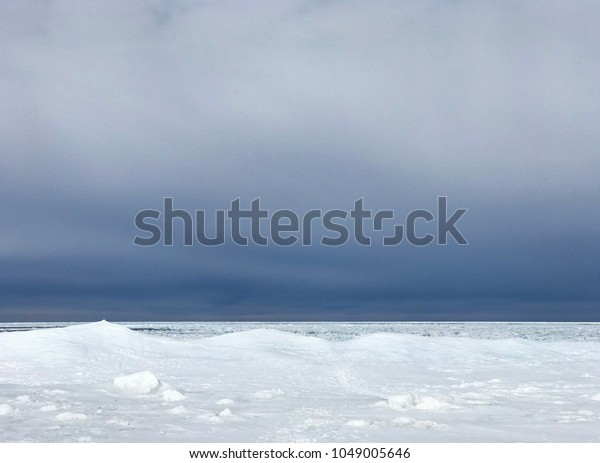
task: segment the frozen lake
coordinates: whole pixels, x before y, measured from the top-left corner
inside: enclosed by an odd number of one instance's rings
[[[186,441],[231,442],[381,441],[394,442],[439,441],[443,442],[600,441],[600,324],[520,323],[141,323],[115,324],[100,322],[74,325],[16,323],[0,325],[0,441],[93,442],[182,442]]]
[[[318,337],[328,340],[345,340],[369,334],[385,333],[412,334],[429,337],[466,337],[480,339],[500,339],[517,338],[538,341],[600,341],[600,323],[538,323],[516,322],[270,322],[123,322],[118,324],[142,333],[184,339],[191,339],[208,337],[255,329],[273,329],[308,336]],[[73,325],[65,323],[0,323],[0,332],[25,331],[37,329],[63,327]]]

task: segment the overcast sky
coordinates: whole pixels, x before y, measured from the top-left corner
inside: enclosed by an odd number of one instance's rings
[[[110,1],[21,0],[0,3],[0,321],[241,319],[288,320],[600,320],[600,27],[600,3],[591,1],[242,1],[146,0]],[[225,208],[238,196],[245,208],[258,196],[266,209],[290,208],[301,214],[310,209],[349,209],[359,197],[373,210],[392,209],[401,217],[417,207],[435,211],[437,196],[448,196],[449,209],[469,208],[459,225],[470,245],[414,247],[405,242],[396,247],[347,245],[340,247],[220,246],[133,246],[135,213],[143,209],[161,209],[163,196],[173,197],[176,207],[191,210]]]

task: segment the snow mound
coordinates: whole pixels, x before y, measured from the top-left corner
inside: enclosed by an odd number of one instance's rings
[[[175,415],[179,415],[184,414],[188,412],[188,409],[185,407],[181,405],[179,405],[169,410],[168,413]]]
[[[173,402],[180,401],[185,399],[185,395],[184,395],[177,391],[172,389],[167,389],[162,392],[162,397],[164,401],[169,402]]]
[[[219,400],[215,403],[218,405],[234,405],[235,403],[235,401],[231,399],[227,398],[225,398],[220,400]]]
[[[6,404],[0,404],[0,416],[5,416],[9,415],[13,413],[13,409],[10,405]]]
[[[595,394],[591,396],[591,400],[596,401],[600,401],[600,393],[596,393],[598,394]]]
[[[113,382],[114,386],[124,391],[140,394],[150,394],[155,392],[160,388],[161,384],[160,380],[152,373],[148,371],[142,371],[140,372],[115,378]]]
[[[419,410],[438,410],[450,408],[455,408],[452,404],[446,401],[438,399],[434,397],[428,396],[418,398],[415,408]]]

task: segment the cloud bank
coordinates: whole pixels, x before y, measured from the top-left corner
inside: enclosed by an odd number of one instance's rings
[[[160,1],[96,2],[25,0],[0,4],[0,195],[0,320],[197,319],[600,320],[599,236],[600,56],[600,6],[593,1],[570,4],[559,1],[492,2],[456,1],[399,2],[273,1],[254,5],[238,1]],[[141,209],[160,208],[163,196],[173,197],[177,206],[191,210],[225,208],[238,196],[246,207],[256,196],[270,209],[350,208],[357,197],[374,209],[394,208],[402,215],[415,208],[433,208],[438,195],[448,196],[450,208],[469,207],[462,226],[470,246],[327,247],[135,247],[134,215]]]

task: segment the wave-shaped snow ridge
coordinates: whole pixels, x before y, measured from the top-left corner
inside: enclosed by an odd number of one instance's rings
[[[428,337],[396,333],[368,335],[350,340],[328,340],[270,329],[253,330],[194,340],[179,340],[135,332],[106,321],[31,332],[0,333],[0,441],[73,441],[83,438],[102,441],[198,440],[199,436],[205,441],[328,441],[347,442],[360,438],[372,442],[397,440],[399,428],[408,441],[438,441],[596,441],[600,428],[599,397],[597,366],[600,361],[600,342],[579,343]]]

